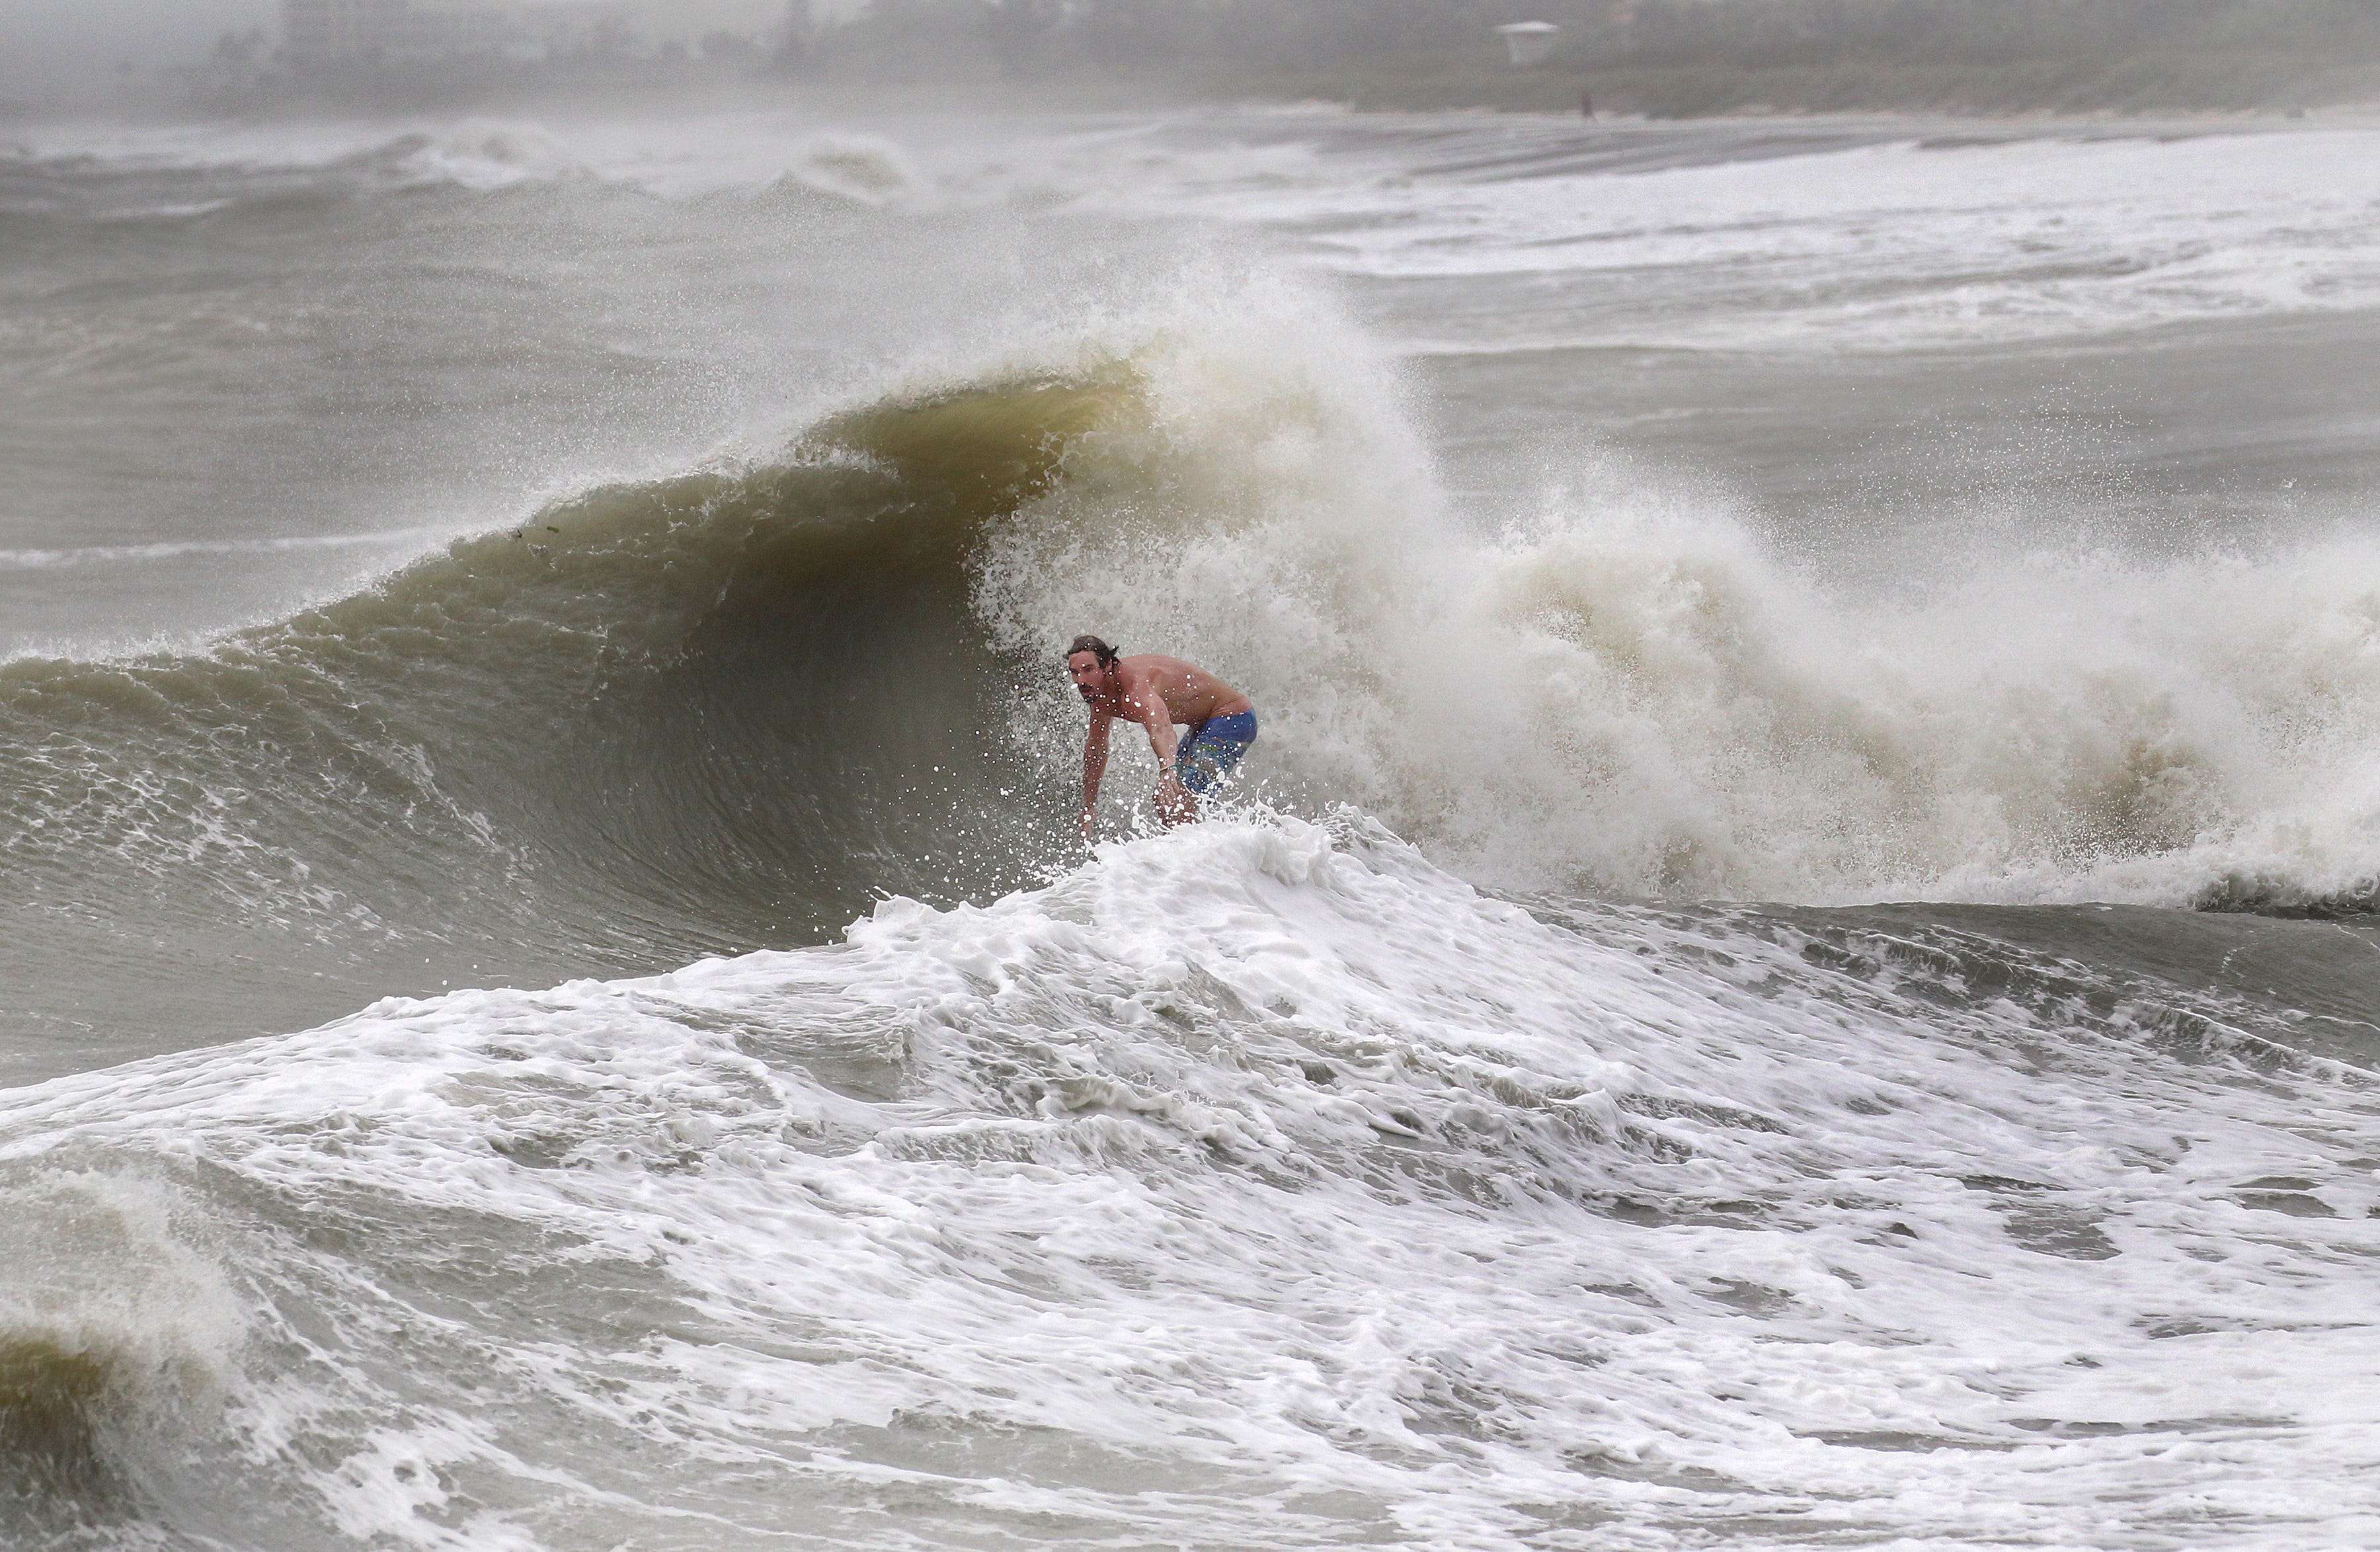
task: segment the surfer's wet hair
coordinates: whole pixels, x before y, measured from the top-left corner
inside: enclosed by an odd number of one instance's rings
[[[1093,654],[1103,666],[1113,666],[1119,656],[1117,650],[1095,635],[1084,634],[1075,638],[1064,655],[1069,661],[1074,654],[1087,651]]]

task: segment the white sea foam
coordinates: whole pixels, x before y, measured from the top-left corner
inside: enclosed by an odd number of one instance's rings
[[[1453,350],[1631,346],[1696,348],[1904,348],[2058,337],[2200,319],[2362,310],[2380,304],[2380,136],[2370,130],[2084,139],[2056,132],[1944,146],[1920,136],[1841,147],[1847,132],[1819,124],[1779,131],[1808,141],[1807,154],[1733,154],[1703,128],[1470,128],[1451,155],[1429,119],[1415,120],[1407,144],[1386,133],[1352,138],[1324,121],[1309,141],[1268,131],[1245,143],[1200,144],[1168,154],[1161,142],[1126,158],[1103,142],[1050,147],[1039,177],[1089,208],[1190,214],[1284,232],[1327,269],[1397,281],[1510,279],[1503,306],[1431,324],[1417,348]],[[1646,169],[1665,136],[1683,149]]]
[[[858,206],[880,206],[914,190],[918,184],[918,174],[897,146],[879,137],[835,134],[808,138],[798,144],[786,170],[771,187],[781,192],[805,191],[823,194]]]
[[[1560,929],[1472,891],[1365,822],[1257,819],[1116,846],[1050,889],[944,913],[890,900],[837,947],[705,962],[655,979],[388,1001],[321,1031],[69,1079],[0,1097],[0,1156],[156,1159],[249,1226],[229,1253],[259,1311],[220,1448],[244,1463],[231,1490],[184,1484],[213,1521],[265,1472],[321,1525],[424,1546],[608,1546],[700,1516],[706,1545],[911,1545],[921,1524],[959,1544],[1087,1545],[1184,1534],[1216,1546],[1302,1546],[1359,1529],[1427,1546],[1680,1546],[1723,1532],[1774,1546],[1828,1534],[1916,1547],[2011,1544],[2347,1547],[2380,1523],[2367,1464],[2380,1417],[2369,1393],[2330,1382],[2377,1357],[2348,1265],[2378,1250],[2368,1084],[2314,1063],[2247,1066],[2214,1034],[2175,1045],[2138,1004],[2101,1017],[2072,998],[1981,997],[1815,968],[1788,945],[1654,933],[1620,912]]]
[[[195,556],[274,555],[301,550],[384,546],[392,548],[415,547],[449,531],[428,526],[356,533],[285,535],[246,540],[189,540],[41,549],[0,549],[0,569],[51,569],[111,563],[180,559]]]
[[[1806,153],[1779,154],[1775,135],[1746,150],[1700,126],[1588,128],[1418,115],[1353,131],[1340,116],[1211,112],[1124,121],[1016,119],[987,138],[979,123],[925,114],[843,126],[796,112],[741,112],[674,121],[501,120],[46,132],[39,156],[94,155],[125,166],[319,170],[370,162],[395,188],[436,184],[484,190],[577,177],[672,197],[789,184],[863,205],[932,198],[970,204],[1019,202],[1128,216],[1184,217],[1277,234],[1323,269],[1388,280],[1506,284],[1504,304],[1422,325],[1407,348],[1454,351],[1629,346],[1676,348],[1895,349],[2084,336],[2196,320],[2362,311],[2380,304],[2380,131],[2354,128],[2167,136],[2067,129],[1941,138],[1815,125],[1777,131],[1807,141]]]
[[[2296,904],[2368,895],[2380,855],[2380,550],[2356,534],[2253,556],[2213,549],[2154,562],[2035,544],[1943,556],[1892,593],[1832,586],[1765,545],[1725,507],[1591,461],[1552,473],[1539,511],[1488,539],[1452,519],[1377,347],[1318,312],[1296,288],[1250,281],[1227,322],[1190,308],[1177,324],[1136,322],[1147,418],[1115,423],[1074,449],[1065,483],[995,533],[978,597],[1005,643],[1037,655],[1081,630],[1205,662],[1255,696],[1266,732],[1250,772],[1365,805],[1473,877],[1506,886],[1822,902],[1904,898],[2191,903],[2218,897]],[[1033,747],[1060,750],[1081,715],[1054,676],[1021,728]]]
[[[549,181],[584,169],[584,164],[552,131],[535,123],[467,119],[393,144],[404,153],[398,165],[408,182],[452,185],[473,189],[501,189],[527,181]]]
[[[7,1168],[0,1184],[0,1240],[12,1248],[0,1264],[0,1434],[11,1450],[61,1457],[67,1470],[86,1469],[127,1431],[155,1423],[160,1413],[202,1410],[230,1372],[244,1319],[221,1269],[176,1228],[178,1193],[161,1179],[117,1168],[58,1169],[32,1162]]]

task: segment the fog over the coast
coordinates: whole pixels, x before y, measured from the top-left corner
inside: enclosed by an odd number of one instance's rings
[[[894,83],[978,88],[1023,84],[1046,104],[1082,92],[1231,100],[1340,101],[1362,108],[1477,107],[1575,113],[1584,94],[1603,111],[1670,119],[1731,112],[2277,112],[2380,101],[2380,7],[2338,0],[1485,0],[1465,6],[1431,0],[643,0],[618,6],[412,0],[386,53],[349,42],[338,57],[292,57],[276,0],[18,0],[0,9],[0,110],[239,113],[469,106],[498,108],[569,90],[608,98],[798,78],[864,90]],[[425,45],[410,28],[423,15],[451,39]],[[1518,54],[1499,31],[1518,24],[1538,29]],[[219,55],[214,45],[228,32],[245,41]]]
[[[119,72],[128,63],[137,80],[154,81],[157,70],[196,63],[224,31],[277,27],[279,7],[274,0],[10,0],[0,7],[0,104],[89,104],[106,101],[117,89]]]

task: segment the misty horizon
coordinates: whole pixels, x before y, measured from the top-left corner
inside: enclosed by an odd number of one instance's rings
[[[2266,111],[2380,100],[2380,18],[2353,19],[2329,0],[1867,0],[1825,8],[1805,1],[1560,0],[1460,12],[1420,3],[1378,5],[1356,19],[1317,0],[1212,9],[1180,0],[929,0],[889,7],[861,1],[793,8],[766,0],[628,0],[608,6],[417,6],[422,17],[487,17],[443,43],[307,58],[289,44],[285,6],[269,0],[21,0],[0,23],[0,106],[19,116],[58,111],[205,115],[502,104],[561,89],[648,96],[735,85],[760,93],[943,81],[1070,92],[1108,83],[1190,98],[1339,100],[1367,107],[1484,106],[1560,111],[1585,99],[1612,111],[1670,116],[1735,111]],[[549,19],[580,13],[622,18],[565,38]]]

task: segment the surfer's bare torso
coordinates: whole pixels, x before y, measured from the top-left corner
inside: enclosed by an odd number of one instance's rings
[[[1120,657],[1111,676],[1093,676],[1094,684],[1087,687],[1079,675],[1075,682],[1092,710],[1094,721],[1120,718],[1148,726],[1154,740],[1159,728],[1200,724],[1218,716],[1252,709],[1254,702],[1214,675],[1181,659],[1151,654]]]
[[[1252,740],[1254,702],[1217,676],[1182,659],[1156,654],[1102,657],[1099,652],[1087,649],[1069,654],[1067,671],[1091,712],[1085,751],[1083,827],[1087,836],[1107,755],[1111,723],[1118,718],[1144,726],[1161,769],[1157,797],[1160,816],[1169,825],[1196,819],[1196,800],[1176,768],[1181,747],[1175,727],[1203,727],[1220,719],[1246,717]]]

